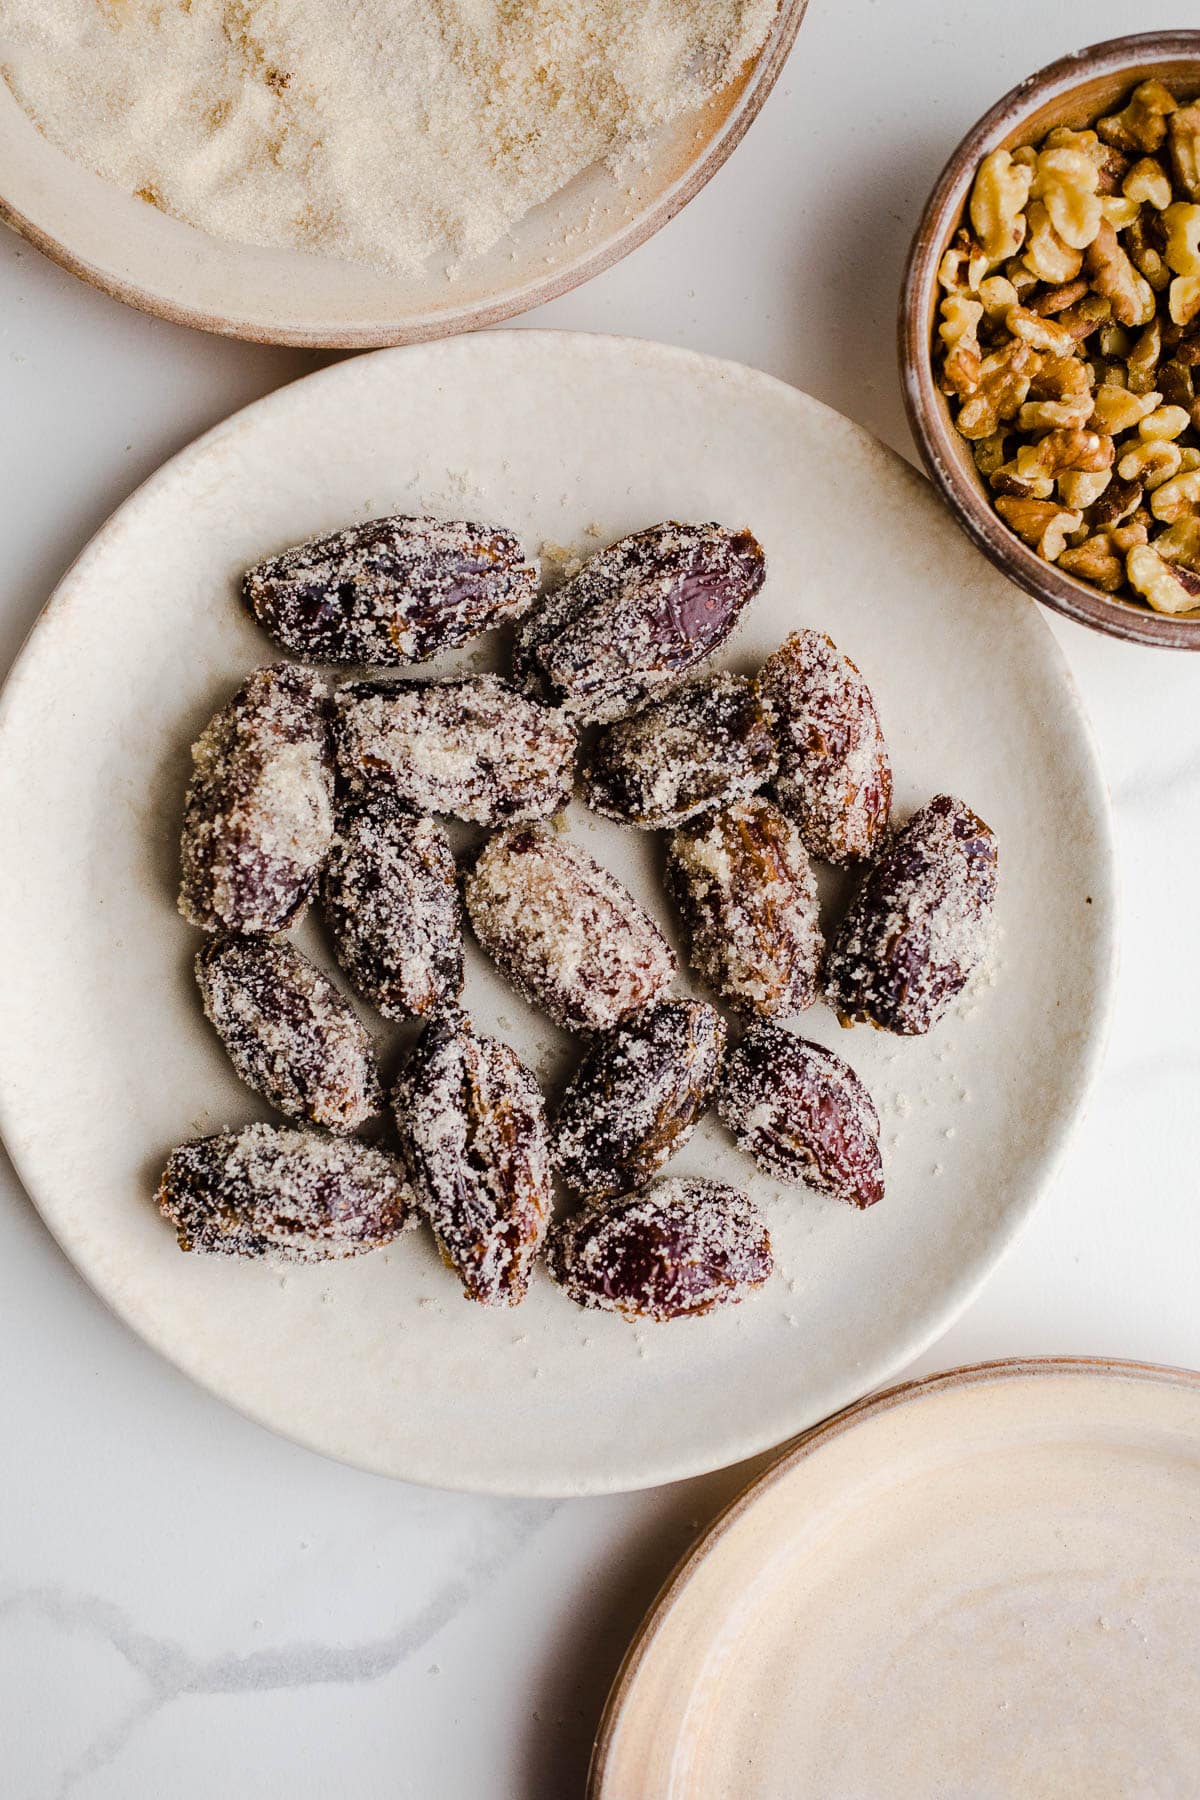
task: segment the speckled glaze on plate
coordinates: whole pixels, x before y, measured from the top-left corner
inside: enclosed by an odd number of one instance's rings
[[[119,300],[171,321],[234,337],[308,348],[392,346],[475,330],[541,305],[602,272],[657,232],[696,195],[735,149],[771,92],[796,39],[808,0],[782,0],[771,33],[758,55],[702,107],[660,130],[620,178],[594,165],[522,219],[491,251],[466,263],[451,280],[440,264],[409,278],[333,258],[225,242],[165,214],[74,162],[43,138],[0,78],[0,218],[64,268]]]
[[[974,1800],[1192,1800],[1200,1758],[1200,1374],[1131,1363],[1066,1359],[991,1364],[949,1371],[869,1399],[817,1429],[760,1476],[702,1537],[664,1589],[629,1651],[597,1737],[588,1800]]]
[[[1095,1073],[1109,1007],[1115,927],[1112,846],[1105,788],[1069,676],[1040,612],[972,551],[922,478],[852,423],[766,375],[674,349],[609,337],[512,332],[382,353],[330,367],[238,414],[167,464],[113,516],[61,583],[8,682],[0,716],[0,1125],[23,1181],[66,1252],[115,1311],[172,1361],[248,1415],[331,1456],[411,1480],[484,1491],[565,1495],[648,1486],[729,1463],[781,1441],[889,1378],[946,1326],[982,1281],[1051,1175]],[[940,789],[958,790],[999,833],[999,954],[987,980],[926,1039],[899,1041],[811,1009],[801,1028],[851,1059],[880,1104],[889,1194],[867,1214],[759,1178],[711,1116],[672,1169],[748,1184],[767,1208],[779,1272],[743,1305],[698,1320],[641,1329],[572,1306],[539,1270],[520,1310],[491,1312],[467,1304],[424,1231],[376,1255],[336,1266],[286,1270],[180,1254],[151,1201],[164,1156],[179,1139],[263,1116],[202,1017],[190,968],[198,937],[177,916],[178,828],[191,741],[248,670],[274,653],[236,598],[241,570],[292,541],[394,509],[508,523],[528,544],[588,547],[668,516],[750,524],[767,547],[769,578],[719,664],[748,672],[797,624],[830,631],[873,683],[893,752],[901,817]],[[469,947],[466,998],[481,1028],[499,1031],[553,1085],[578,1053]],[[656,837],[611,825],[574,804],[569,828],[669,926]],[[486,644],[430,670],[495,661]],[[311,919],[300,941],[328,961]]]

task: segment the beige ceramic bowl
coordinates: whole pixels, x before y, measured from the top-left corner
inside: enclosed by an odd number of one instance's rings
[[[1011,531],[997,513],[975,467],[969,447],[955,429],[946,399],[934,383],[931,348],[939,297],[937,272],[944,251],[961,223],[980,160],[994,150],[1036,141],[1056,125],[1085,126],[1114,108],[1138,82],[1157,77],[1182,98],[1200,95],[1200,30],[1127,36],[1066,56],[1024,81],[999,101],[964,138],[950,158],[926,206],[913,242],[900,299],[899,348],[906,406],[912,429],[931,479],[969,537],[1010,579],[1055,610],[1108,634],[1145,644],[1200,650],[1200,612],[1190,617],[1161,615],[1134,601],[1109,595],[1045,561]]]
[[[409,279],[334,259],[225,243],[165,215],[81,168],[44,140],[0,79],[0,218],[65,268],[120,300],[171,321],[236,337],[308,348],[365,348],[414,342],[481,328],[550,300],[608,268],[666,224],[707,182],[736,146],[770,93],[796,37],[808,0],[782,0],[775,25],[760,54],[700,112],[690,113],[657,136],[643,167],[618,183],[604,168],[592,168],[523,219],[501,243],[449,281],[440,267]]]
[[[594,1748],[587,1800],[1052,1800],[1194,1800],[1200,1763],[1200,1374],[1102,1358],[999,1361],[932,1375],[866,1399],[810,1432],[770,1465],[715,1521],[676,1569],[638,1632],[612,1688]]]

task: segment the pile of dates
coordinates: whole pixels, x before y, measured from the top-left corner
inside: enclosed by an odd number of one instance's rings
[[[204,1010],[239,1076],[284,1118],[187,1142],[168,1158],[157,1200],[184,1250],[314,1260],[360,1255],[425,1219],[468,1298],[488,1306],[520,1302],[538,1256],[572,1300],[636,1319],[672,1320],[740,1299],[772,1273],[770,1235],[748,1194],[717,1181],[661,1174],[712,1105],[740,1148],[767,1174],[866,1209],[884,1195],[877,1109],[849,1065],[782,1023],[823,997],[840,1018],[908,1036],[930,1030],[985,955],[997,865],[993,833],[959,800],[941,794],[893,832],[890,764],[874,700],[855,665],[818,631],[793,633],[754,676],[699,671],[728,639],[765,580],[765,555],[750,531],[669,521],[617,541],[540,599],[537,571],[511,532],[469,523],[396,516],[286,550],[245,575],[245,605],[291,660],[256,669],[196,742],[183,822],[180,911],[206,935],[195,965]],[[582,1041],[580,1059],[551,1116],[537,1080],[508,1044],[478,1033],[462,1003],[465,924],[512,987]],[[678,959],[659,926],[615,876],[553,823],[575,791],[606,819],[668,835],[664,878],[704,1000],[672,995]],[[342,990],[284,934],[314,900],[346,982],[385,1018],[424,1024],[389,1094],[382,1085],[375,1042]],[[507,622],[515,627],[511,677],[363,678],[364,667],[408,669]],[[812,858],[861,869],[859,885],[831,941],[822,935]],[[459,870],[443,818],[483,827],[482,841]],[[354,665],[356,677],[330,692],[309,663]],[[555,1189],[571,1201],[554,1219]]]

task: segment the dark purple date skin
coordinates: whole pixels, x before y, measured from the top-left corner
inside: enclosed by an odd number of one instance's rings
[[[711,1006],[691,1000],[669,1000],[655,1003],[594,1041],[564,1092],[557,1111],[553,1136],[555,1163],[561,1179],[575,1191],[592,1199],[640,1189],[690,1138],[715,1088],[726,1039],[726,1026]]]
[[[759,671],[758,684],[779,745],[779,768],[773,790],[780,805],[795,821],[811,855],[836,864],[868,860],[882,843],[888,829],[892,792],[891,767],[873,696],[854,663],[824,634],[809,629],[791,634]]]
[[[847,1063],[830,1051],[768,1020],[751,1027],[729,1058],[718,1098],[718,1111],[739,1145],[767,1175],[785,1182],[801,1183],[862,1210],[880,1201],[884,1192],[877,1111],[868,1091]]]
[[[525,611],[536,595],[537,570],[526,561],[519,540],[509,531],[469,522],[397,516],[373,520],[289,549],[247,571],[242,587],[247,606],[275,642],[293,653],[318,662],[395,666],[428,660]]]
[[[827,962],[825,998],[845,1025],[862,1021],[903,1036],[927,1033],[958,995],[987,952],[997,873],[997,845],[991,829],[957,798],[940,794],[913,816],[867,873],[832,944]]]
[[[765,579],[765,559],[760,545],[748,530],[733,532],[719,525],[666,522],[620,540],[590,559],[579,573],[550,595],[517,630],[515,664],[523,678],[538,683],[581,722],[615,720],[683,679],[724,644]]]
[[[552,1232],[547,1255],[551,1275],[570,1297],[585,1307],[618,1313],[630,1320],[664,1321],[703,1314],[720,1305],[738,1302],[769,1278],[773,1265],[769,1234],[754,1204],[739,1190],[709,1180],[676,1178],[662,1180],[641,1192],[587,1205]]]
[[[428,1015],[444,1000],[458,996],[463,986],[463,921],[455,861],[444,828],[434,819],[410,811],[386,791],[339,808],[333,845],[321,881],[321,905],[337,959],[358,992],[389,1020]]]
[[[181,1250],[254,1257],[272,1253],[286,1260],[308,1262],[338,1259],[368,1252],[389,1242],[411,1223],[411,1194],[400,1168],[391,1157],[356,1140],[265,1124],[195,1140],[176,1149],[168,1160],[157,1196],[160,1211],[176,1229]]]
[[[352,1131],[383,1108],[374,1049],[363,1023],[335,985],[288,940],[259,937],[223,937],[206,940],[195,961],[205,1013],[218,1033],[239,1077],[286,1116],[339,1132]]]
[[[507,1044],[477,1034],[462,1009],[451,1006],[428,1025],[401,1073],[393,1098],[400,1140],[420,1208],[433,1228],[446,1263],[457,1273],[468,1299],[486,1305],[515,1305],[525,1297],[531,1268],[546,1233],[552,1204],[552,1181],[543,1097],[536,1081]]]
[[[647,829],[672,829],[698,815],[752,793],[773,777],[777,764],[776,746],[754,681],[724,671],[693,681],[599,733],[582,772],[584,796],[590,808],[616,821]]]
[[[187,921],[206,930],[239,933],[273,933],[291,924],[311,898],[333,831],[333,775],[326,709],[318,679],[312,671],[280,664],[252,671],[230,703],[211,720],[192,750],[194,769],[185,802],[181,849],[180,909]]]

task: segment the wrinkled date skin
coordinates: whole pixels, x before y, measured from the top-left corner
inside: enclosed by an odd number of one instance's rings
[[[628,1319],[663,1321],[702,1314],[718,1306],[740,1301],[771,1276],[773,1261],[768,1230],[751,1200],[738,1189],[699,1179],[670,1178],[657,1182],[642,1192],[590,1204],[554,1229],[548,1249],[549,1272],[571,1298],[584,1307],[619,1313]]]
[[[594,1042],[566,1088],[557,1112],[553,1135],[554,1160],[561,1179],[575,1191],[592,1199],[627,1193],[645,1185],[674,1153],[685,1146],[708,1104],[717,1081],[726,1040],[725,1024],[710,1005],[690,1000],[669,1000],[650,1006]]]
[[[564,1028],[581,1031],[606,1030],[657,997],[677,972],[676,959],[660,930],[623,885],[579,846],[542,826],[519,826],[498,833],[486,843],[464,885],[467,910],[478,941],[513,986]]]
[[[754,681],[736,674],[718,673],[691,683],[599,733],[582,772],[585,799],[592,809],[613,820],[647,829],[671,829],[700,814],[750,794],[772,778],[778,765],[774,740]]]
[[[796,822],[811,855],[837,865],[871,859],[887,832],[892,798],[891,767],[873,696],[854,663],[823,633],[807,630],[792,634],[763,665],[757,680],[776,737],[780,760],[773,791],[780,805]]]
[[[211,720],[192,750],[194,770],[185,801],[181,848],[180,910],[189,923],[210,931],[271,934],[291,924],[309,901],[333,833],[333,775],[325,703],[314,673],[281,663],[253,671],[230,703]]]
[[[401,1142],[420,1208],[432,1226],[446,1263],[456,1272],[469,1299],[485,1305],[515,1305],[525,1297],[532,1265],[545,1236],[552,1206],[552,1181],[544,1103],[537,1081],[505,1043],[478,1035],[461,1009],[450,1007],[428,1025],[395,1086],[394,1105]]]
[[[544,817],[564,807],[570,796],[576,737],[574,726],[559,712],[530,699],[496,676],[486,675],[436,682],[351,683],[337,693],[334,718],[335,751],[339,777],[350,791],[384,785],[417,810],[445,814],[485,826]]]
[[[389,1020],[428,1015],[445,999],[457,997],[463,986],[463,919],[454,858],[444,828],[433,818],[412,813],[393,796],[384,792],[339,808],[333,845],[321,879],[322,909],[338,962],[359,993]]]
[[[688,939],[691,964],[701,979],[742,1015],[785,1015],[803,1010],[816,998],[823,954],[815,879],[797,829],[774,804],[757,795],[679,828],[671,840],[666,873],[667,886],[679,910]]]
[[[312,661],[396,666],[428,660],[525,611],[536,595],[537,569],[526,561],[519,540],[508,531],[476,523],[398,516],[373,520],[294,547],[248,570],[242,587],[246,604],[273,640],[288,651]]]
[[[208,940],[196,957],[196,973],[205,1012],[219,1035],[239,1077],[284,1115],[339,1132],[351,1131],[382,1109],[374,1046],[362,1022],[332,981],[287,940],[256,937],[222,937]]]
[[[719,525],[666,522],[620,540],[592,558],[524,620],[516,635],[515,664],[524,680],[543,683],[550,696],[582,721],[606,722],[623,716],[657,693],[678,683],[723,645],[766,577],[763,549],[748,530],[733,532]]]
[[[243,1129],[196,1140],[174,1150],[167,1163],[157,1197],[161,1212],[176,1229],[181,1250],[259,1258],[269,1252],[285,1260],[307,1262],[341,1259],[377,1249],[415,1221],[408,1184],[393,1157],[353,1139],[259,1123]]]
[[[826,969],[826,998],[845,1025],[861,1021],[903,1036],[928,1032],[960,992],[991,946],[990,920],[996,885],[997,845],[990,828],[957,798],[940,794],[909,820],[865,877],[834,940]]]
[[[718,1112],[737,1142],[763,1172],[777,1180],[806,1185],[862,1210],[878,1202],[884,1194],[878,1113],[868,1091],[848,1064],[829,1050],[801,1038],[774,1022],[762,1021],[751,1027],[729,1058],[718,1096]]]

